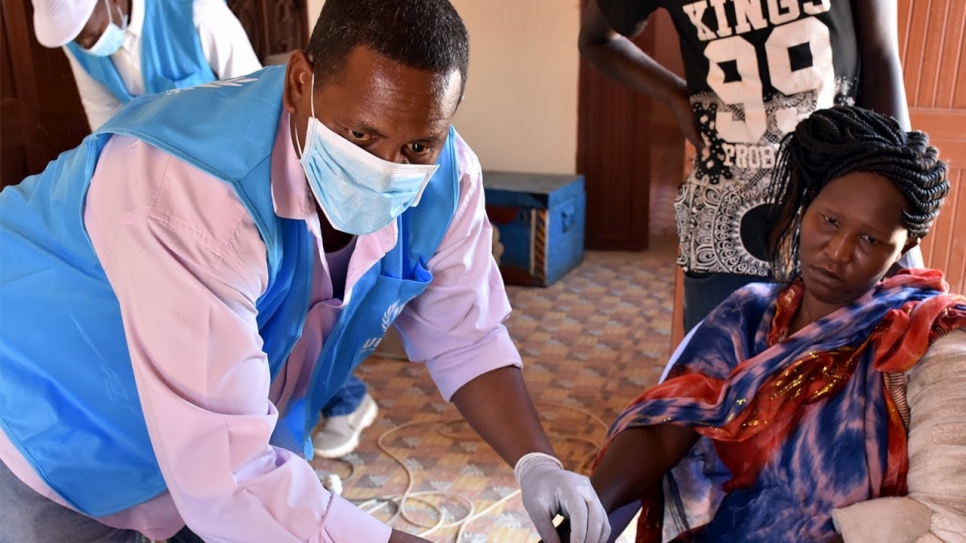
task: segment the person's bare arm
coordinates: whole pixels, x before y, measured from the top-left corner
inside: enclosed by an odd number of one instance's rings
[[[664,424],[655,426],[628,429],[618,434],[610,445],[591,478],[591,482],[608,515],[627,504],[648,497],[663,501],[663,496],[660,484],[663,477],[668,471],[681,461],[700,436],[691,428]],[[561,541],[568,541],[571,535],[569,523],[565,520],[557,528]]]
[[[911,126],[899,54],[898,33],[898,9],[895,0],[855,0],[853,4],[853,12],[861,62],[859,105],[893,117],[898,121],[903,130],[910,130]]]
[[[665,424],[661,425],[633,428],[620,432],[614,439],[591,478],[592,483],[605,509],[609,513],[626,504],[639,499],[654,488],[668,471],[680,462],[700,436],[692,428]]]
[[[520,369],[514,366],[508,366],[482,374],[461,387],[452,397],[452,401],[471,426],[511,467],[524,455],[533,451],[554,455],[551,445],[542,428],[536,411],[531,401]]]
[[[602,543],[606,541],[610,531],[605,512],[586,477],[564,470],[560,462],[553,457],[553,450],[542,428],[526,387],[520,369],[515,366],[508,366],[479,375],[458,389],[451,399],[476,432],[514,468],[514,474],[520,486],[523,503],[541,538],[552,543],[574,539],[590,543]],[[567,516],[574,536],[558,540],[552,520],[558,513]]]
[[[582,55],[593,66],[607,76],[638,92],[662,101],[671,109],[687,138],[700,149],[703,145],[695,124],[689,100],[685,81],[646,54],[626,36],[634,37],[643,31],[648,17],[655,7],[651,2],[639,0],[601,0],[607,6],[608,14],[604,13],[598,0],[591,0],[583,12],[578,43]]]

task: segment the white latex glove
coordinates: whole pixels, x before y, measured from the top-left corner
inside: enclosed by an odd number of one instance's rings
[[[534,452],[523,456],[514,467],[514,473],[521,490],[522,502],[544,543],[561,543],[552,521],[558,513],[570,519],[571,529],[571,541],[582,543],[605,543],[610,533],[608,517],[588,477],[564,470],[559,460],[546,454]]]

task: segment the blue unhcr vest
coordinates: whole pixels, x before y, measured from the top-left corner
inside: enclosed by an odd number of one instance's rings
[[[75,508],[93,517],[111,514],[146,501],[166,489],[145,425],[116,298],[94,252],[83,222],[83,202],[100,152],[112,133],[135,136],[231,184],[253,217],[267,249],[268,287],[257,301],[257,323],[273,379],[280,372],[302,330],[309,301],[315,240],[303,222],[274,215],[270,183],[270,159],[280,116],[284,67],[271,67],[234,82],[216,82],[181,92],[141,97],[122,109],[116,116],[74,150],[63,153],[46,170],[0,192],[0,331],[0,427],[47,484]],[[399,237],[396,246],[360,278],[316,362],[307,396],[294,402],[280,417],[271,442],[312,457],[310,434],[322,407],[346,381],[351,371],[371,353],[406,303],[424,290],[433,277],[425,265],[437,249],[457,206],[459,177],[454,148],[455,132],[452,128],[438,162],[440,167],[425,190],[420,203],[397,218]]]
[[[141,40],[141,70],[145,94],[149,94],[190,87],[217,79],[204,55],[194,22],[193,9],[193,0],[144,0],[145,9]],[[87,53],[73,41],[66,45],[77,61],[92,78],[104,85],[124,104],[134,98],[128,91],[111,58],[95,56]]]

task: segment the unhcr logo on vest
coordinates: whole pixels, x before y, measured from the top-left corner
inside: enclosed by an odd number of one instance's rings
[[[235,78],[224,80],[218,80],[198,85],[191,87],[166,91],[165,95],[172,95],[199,88],[241,87],[250,82],[258,81],[254,78],[246,76],[241,76]]]
[[[363,343],[362,354],[367,355],[372,353],[378,346],[381,342],[385,333],[399,315],[405,306],[401,301],[397,299],[387,309],[384,313],[381,323],[383,332],[383,336],[370,338]]]

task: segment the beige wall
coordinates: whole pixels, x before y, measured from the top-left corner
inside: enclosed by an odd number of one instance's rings
[[[314,27],[319,15],[321,8],[324,3],[324,0],[308,0],[306,5],[309,22],[309,26],[310,34]]]
[[[579,55],[576,45],[579,22],[579,0],[451,0],[468,26],[471,42],[470,72],[465,98],[453,124],[478,154],[484,169],[556,173],[573,173],[575,168]],[[308,0],[310,24],[313,28],[324,0]]]

